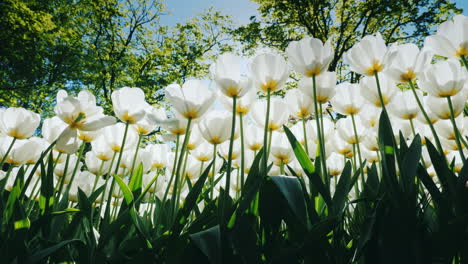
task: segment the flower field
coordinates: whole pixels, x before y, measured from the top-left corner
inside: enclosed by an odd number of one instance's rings
[[[210,76],[216,86],[210,90],[202,80],[190,79],[181,85],[171,84],[163,89],[167,103],[156,106],[148,103],[142,88],[124,87],[112,92],[112,115],[99,105],[100,100],[86,89],[75,95],[61,89],[55,96],[54,116],[45,118],[25,108],[0,108],[0,250],[4,263],[363,263],[468,263],[468,107],[468,17],[457,15],[439,26],[436,34],[426,38],[422,49],[412,43],[387,45],[380,34],[365,36],[344,55],[345,63],[360,79],[352,83],[341,80],[337,73],[327,71],[335,53],[331,44],[312,37],[291,42],[283,54],[265,53],[249,59],[248,74],[243,73],[242,59],[232,53],[222,53],[210,67]],[[286,89],[292,71],[301,76],[296,88]]]

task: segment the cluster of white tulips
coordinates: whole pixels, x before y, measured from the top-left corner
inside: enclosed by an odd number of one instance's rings
[[[347,160],[351,160],[356,171],[364,161],[370,164],[379,162],[378,125],[380,112],[388,111],[397,141],[400,131],[408,142],[417,134],[434,142],[439,151],[445,153],[449,161],[454,161],[456,172],[463,166],[467,152],[468,117],[463,114],[468,93],[468,17],[459,15],[441,25],[436,34],[427,38],[422,49],[413,44],[394,44],[388,48],[380,34],[365,37],[348,51],[344,57],[351,70],[363,76],[358,83],[340,82],[335,72],[326,71],[335,54],[330,43],[310,37],[290,43],[285,53],[289,61],[289,65],[281,54],[260,54],[250,62],[248,74],[242,74],[242,59],[232,54],[222,54],[209,70],[218,90],[210,90],[201,80],[189,80],[181,86],[174,84],[165,88],[166,97],[172,108],[168,110],[149,105],[141,89],[125,87],[111,93],[115,117],[105,115],[90,92],[83,90],[75,97],[62,90],[57,95],[54,117],[43,120],[40,130],[41,119],[39,115],[23,108],[0,109],[0,164],[6,171],[0,171],[0,178],[6,180],[5,189],[11,190],[20,167],[31,170],[43,151],[52,145],[56,191],[60,194],[68,190],[70,203],[77,202],[78,187],[89,195],[100,186],[106,186],[96,205],[104,202],[115,207],[121,203],[123,196],[118,184],[113,184],[113,174],[128,182],[138,166],[143,169],[143,188],[150,187],[145,199],[148,203],[139,210],[155,210],[154,201],[172,199],[175,208],[182,203],[190,188],[211,163],[208,180],[204,187],[212,198],[218,197],[222,187],[232,198],[239,195],[254,159],[263,147],[262,165],[265,170],[272,164],[268,176],[291,174],[303,176],[303,171],[283,130],[283,125],[288,126],[313,161],[320,156],[320,171],[333,188],[334,178],[339,177]],[[291,68],[303,76],[297,85],[298,89],[287,90],[284,97],[276,96],[289,80]],[[25,194],[32,199],[38,199],[41,182],[38,168]],[[430,173],[435,174],[425,147],[421,161]],[[156,141],[150,136],[157,128]],[[340,113],[346,118],[336,118]]]

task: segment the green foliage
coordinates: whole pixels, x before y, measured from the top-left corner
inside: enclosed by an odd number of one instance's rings
[[[164,2],[149,0],[127,1],[110,0],[46,1],[5,0],[0,6],[0,41],[3,43],[0,48],[0,106],[21,106],[46,115],[51,111],[52,100],[59,89],[65,89],[72,92],[86,88],[92,90],[106,110],[110,111],[110,96],[113,90],[125,86],[137,86],[143,89],[149,102],[153,104],[161,101],[163,95],[159,90],[172,83],[181,83],[188,78],[206,76],[208,70],[209,62],[215,55],[231,49],[227,33],[231,23],[230,18],[211,8],[197,17],[171,27],[160,25],[159,21],[165,10]]]
[[[324,1],[308,0],[287,1],[265,0],[252,0],[259,5],[259,17],[251,17],[250,23],[233,31],[234,38],[240,41],[244,52],[249,53],[263,46],[284,50],[291,41],[299,40],[306,36],[317,38],[324,42],[330,39],[335,52],[335,56],[329,68],[330,71],[335,71],[343,77],[349,73],[342,61],[343,54],[348,50],[359,40],[366,35],[380,32],[388,44],[398,42],[406,42],[410,40],[414,43],[422,43],[424,37],[432,33],[434,26],[446,20],[455,13],[461,12],[451,0],[385,0],[365,1],[353,0],[349,1],[331,0]],[[353,75],[347,78],[353,80]]]

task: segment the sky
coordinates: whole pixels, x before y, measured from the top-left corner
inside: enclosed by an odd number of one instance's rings
[[[239,25],[248,23],[251,16],[258,15],[257,8],[258,5],[248,0],[166,0],[165,2],[168,15],[162,16],[161,19],[161,23],[170,26],[184,22],[190,18],[195,16],[207,8],[214,7],[216,10],[220,10],[224,14],[230,15],[235,23]]]
[[[161,18],[161,23],[170,26],[184,22],[190,18],[195,16],[208,8],[213,7],[217,10],[223,11],[223,13],[231,16],[234,22],[238,25],[249,23],[249,18],[252,16],[258,15],[257,9],[258,5],[249,0],[166,0],[165,2],[168,14]],[[457,7],[463,8],[463,14],[468,17],[468,0],[455,0]]]

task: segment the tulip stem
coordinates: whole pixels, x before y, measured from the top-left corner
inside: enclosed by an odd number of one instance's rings
[[[7,158],[16,141],[16,139],[18,138],[14,137],[5,154],[0,163],[0,170],[2,169],[3,165]]]
[[[360,176],[362,180],[361,183],[361,187],[364,188],[364,175],[362,166],[363,164],[360,147],[359,143],[359,139],[356,126],[354,114],[351,114],[351,119],[352,121],[355,138],[355,143],[358,155],[359,165],[359,170]],[[355,194],[358,195],[358,193]]]
[[[186,132],[178,160],[175,175],[174,186],[172,196],[172,212],[174,213],[174,217],[177,210],[179,204],[177,200],[178,184],[180,175],[180,171],[182,166],[182,162],[184,157],[186,147],[189,141],[190,135],[190,127],[192,119],[193,118],[188,118],[187,126],[185,132],[186,130]]]
[[[103,167],[105,161],[103,160],[102,159],[101,164],[98,170],[98,174],[96,175],[96,179],[95,179],[91,193],[94,193],[95,189],[97,185],[98,180],[100,176],[101,171]]]
[[[384,112],[387,113],[386,107],[385,106],[385,102],[383,98],[383,96],[381,90],[380,81],[378,76],[378,72],[376,70],[375,74],[374,74],[377,86],[378,93],[381,106]]]
[[[117,176],[120,164],[123,154],[126,140],[129,126],[129,122],[127,121],[125,125],[124,135],[122,141],[121,146],[117,160],[114,173]],[[108,197],[104,217],[105,221],[110,215],[110,207],[113,191],[115,184],[115,180],[113,177],[108,195]],[[109,173],[108,177],[112,177]],[[101,201],[102,203],[105,201]],[[106,221],[103,223],[107,223]]]
[[[107,176],[104,184],[105,186],[103,191],[101,195],[100,201],[100,205],[98,217],[98,221],[96,227],[99,227],[100,222],[101,218],[101,214],[104,202],[104,199],[107,188],[108,183],[109,179],[111,176],[111,172],[114,161],[117,154],[117,152],[114,152],[111,161],[107,174]]]
[[[174,159],[172,168],[171,172],[171,176],[166,188],[166,190],[163,196],[163,198],[162,200],[164,204],[166,200],[169,190],[174,179],[174,178],[176,167],[178,156],[179,153],[178,153],[180,141],[180,136],[178,133],[176,137],[176,142]]]
[[[283,159],[280,159],[280,175],[284,175],[285,174],[284,165]]]
[[[245,164],[244,166],[245,154],[244,140],[243,121],[243,115],[241,112],[239,115],[240,127],[240,131],[241,149],[241,155],[240,174],[241,179],[240,184],[240,188],[242,193],[242,188],[244,184],[245,179],[244,176],[244,172]]]
[[[85,146],[86,143],[83,141],[80,147],[77,159],[75,165],[75,166],[72,173],[70,181],[67,186],[66,193],[68,194],[77,172],[78,171],[79,163],[83,155],[84,150]],[[65,173],[63,177],[66,177],[66,175]]]
[[[222,226],[227,225],[227,220],[229,219],[225,219],[225,212],[227,204],[228,201],[230,196],[229,196],[231,180],[232,162],[232,156],[234,139],[235,133],[236,111],[237,96],[233,96],[232,98],[233,104],[231,133],[230,138],[228,156],[227,165],[226,180],[225,182],[224,197],[221,208],[221,216]]]
[[[306,129],[306,121],[304,116],[302,119],[303,132],[304,136],[304,140],[305,148],[307,155],[309,155],[308,143]]]
[[[132,161],[132,165],[129,176],[130,177],[129,180],[130,181],[133,175],[133,173],[135,166],[136,161],[139,150],[139,147],[141,143],[143,136],[143,134],[139,134],[138,141],[136,147],[135,153]]]
[[[438,136],[433,125],[419,98],[415,90],[415,87],[412,81],[410,80],[409,79],[409,84],[418,105],[426,121],[430,128],[437,146],[439,153],[443,153],[443,149]]]
[[[210,199],[213,200],[214,192],[214,179],[216,171],[216,165],[217,147],[217,143],[213,144],[213,161],[212,174],[210,178],[210,189],[211,187],[210,194]]]
[[[450,118],[454,131],[456,144],[464,165],[466,162],[465,157],[463,151],[462,145],[460,141],[460,134],[456,124],[455,119],[452,101],[451,98],[451,96],[448,96],[447,99],[450,111]]]
[[[326,163],[326,153],[325,138],[324,127],[323,118],[323,114],[322,103],[319,103],[319,111],[320,125],[321,123],[320,130],[322,141],[322,147],[320,148],[322,152],[322,154],[321,154],[323,158],[325,176],[326,182],[328,185],[329,187],[330,182],[330,178],[328,177],[328,173]]]
[[[269,89],[267,89],[267,106],[265,123],[264,132],[264,142],[263,147],[264,145],[263,160],[263,172],[265,173],[265,177],[267,173],[268,161],[268,134],[269,122],[270,102],[271,90]]]
[[[465,67],[467,71],[468,69],[468,62],[466,58],[464,57],[466,56],[461,56],[462,63]]]
[[[65,177],[66,174],[68,169],[69,163],[70,158],[71,154],[67,154],[66,160],[65,162],[65,166],[64,170],[63,175],[60,179],[59,187],[58,190],[57,194],[56,199],[54,202],[54,208],[57,204],[57,200],[58,201],[64,185]]]
[[[177,194],[176,195],[176,199],[177,203],[180,199],[180,197],[181,191],[184,185],[185,180],[187,176],[186,175],[186,169],[188,156],[189,152],[187,150],[185,154],[186,155],[182,158],[184,159],[183,166],[182,170],[181,177],[178,183],[176,181],[176,184],[179,184],[179,189]]]
[[[324,143],[322,137],[320,126],[320,114],[319,112],[317,100],[316,77],[315,75],[312,76],[313,88],[313,93],[314,99],[313,97],[314,105],[315,117],[316,123],[316,127],[317,135],[319,143],[319,151],[318,156],[321,156],[321,160],[322,168],[321,172],[324,183],[327,183],[326,174],[327,176],[326,169],[325,156],[323,150],[323,145]]]

